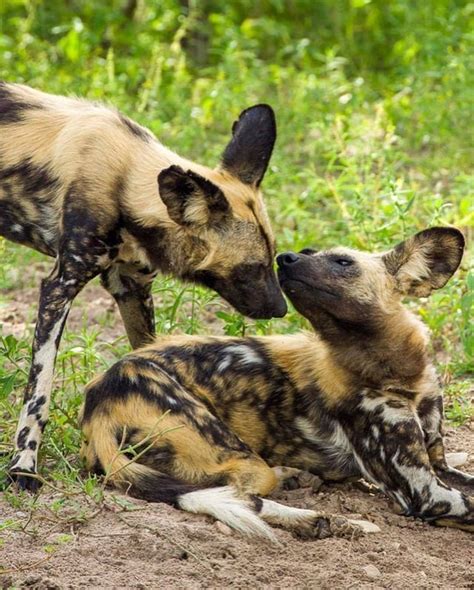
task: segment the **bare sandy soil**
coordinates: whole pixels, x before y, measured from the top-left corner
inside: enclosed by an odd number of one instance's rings
[[[164,505],[154,505],[106,492],[105,502],[95,505],[84,494],[68,497],[44,487],[33,508],[29,500],[20,500],[0,494],[0,588],[60,589],[65,588],[156,588],[175,589],[222,588],[302,588],[345,588],[379,589],[437,588],[450,589],[474,588],[474,536],[458,530],[436,528],[415,520],[397,515],[389,501],[375,489],[359,484],[347,484],[323,485],[317,493],[305,488],[279,492],[275,498],[292,506],[311,507],[328,513],[366,519],[378,525],[382,531],[356,539],[333,538],[317,541],[303,541],[282,530],[277,531],[279,546],[248,540],[206,517],[190,515]],[[4,333],[24,332],[34,320],[36,289],[27,288],[16,294],[13,302],[0,310],[0,318]],[[73,309],[69,324],[70,329],[82,324],[85,306],[90,322],[112,311],[114,306],[106,293],[94,286],[87,289]],[[448,430],[446,440],[449,452],[468,451],[470,460],[462,469],[474,473],[474,431],[471,426]],[[113,322],[100,337],[108,341],[123,333],[120,323]]]

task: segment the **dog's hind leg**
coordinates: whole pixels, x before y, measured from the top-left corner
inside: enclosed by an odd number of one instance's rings
[[[474,476],[450,466],[446,456],[443,438],[443,401],[441,393],[434,396],[423,398],[417,408],[417,413],[419,417],[423,431],[427,450],[431,464],[438,476],[451,485],[460,486],[469,490],[474,490]]]
[[[308,471],[292,467],[282,466],[275,466],[273,469],[279,481],[279,484],[282,489],[288,490],[292,490],[300,488],[311,488],[314,492],[318,491],[324,481],[317,476],[312,474]]]
[[[128,269],[124,264],[114,263],[101,274],[101,284],[115,299],[119,308],[129,340],[133,348],[137,348],[151,342],[155,335],[154,307],[151,291],[152,282],[156,273],[144,269],[142,273],[139,269]]]
[[[303,509],[288,506],[275,501],[264,498],[256,498],[256,507],[258,515],[265,521],[269,523],[289,530],[297,536],[306,539],[322,539],[337,536],[335,537],[355,538],[359,537],[363,531],[359,525],[343,516],[326,514],[310,509]]]

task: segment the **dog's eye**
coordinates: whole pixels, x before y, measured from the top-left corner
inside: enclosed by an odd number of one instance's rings
[[[345,267],[347,267],[353,265],[353,261],[349,259],[345,258],[337,258],[335,262],[339,265]]]

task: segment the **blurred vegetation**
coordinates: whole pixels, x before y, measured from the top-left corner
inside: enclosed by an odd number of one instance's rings
[[[474,4],[456,0],[293,0],[230,0],[95,1],[91,0],[4,0],[0,4],[0,78],[26,83],[52,93],[73,94],[111,103],[154,131],[163,142],[179,153],[214,166],[229,136],[231,124],[242,109],[256,102],[269,102],[276,111],[280,137],[263,187],[280,249],[343,244],[367,249],[384,248],[431,224],[455,224],[471,236],[474,223],[474,191],[472,125],[474,110]],[[458,424],[469,417],[470,374],[474,365],[474,340],[472,317],[474,302],[474,273],[471,257],[466,255],[461,272],[446,287],[426,302],[413,304],[433,331],[440,370],[446,382],[455,377],[448,389],[448,415]],[[45,453],[59,469],[59,448],[64,455],[77,452],[76,412],[84,382],[108,362],[91,326],[77,334],[67,334],[58,363],[57,384],[63,391],[54,406],[54,447],[48,442]],[[205,331],[204,313],[209,304],[222,305],[205,290],[158,278],[156,285],[158,330]],[[9,450],[23,384],[32,328],[26,326],[24,339],[3,338],[0,365],[0,411],[8,425],[2,443]],[[3,264],[0,273],[1,303],[15,297],[22,268],[45,259],[20,247],[0,242]],[[223,330],[230,334],[294,331],[304,323],[292,312],[281,322],[248,322],[226,307],[217,313]],[[123,339],[113,347],[117,357],[127,348]]]

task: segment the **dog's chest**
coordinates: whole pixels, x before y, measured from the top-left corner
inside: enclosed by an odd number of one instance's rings
[[[149,271],[153,270],[153,265],[146,248],[141,243],[141,242],[125,229],[121,229],[120,234],[121,240],[116,255],[115,262],[129,265],[137,270],[141,269],[144,271],[149,270]]]

